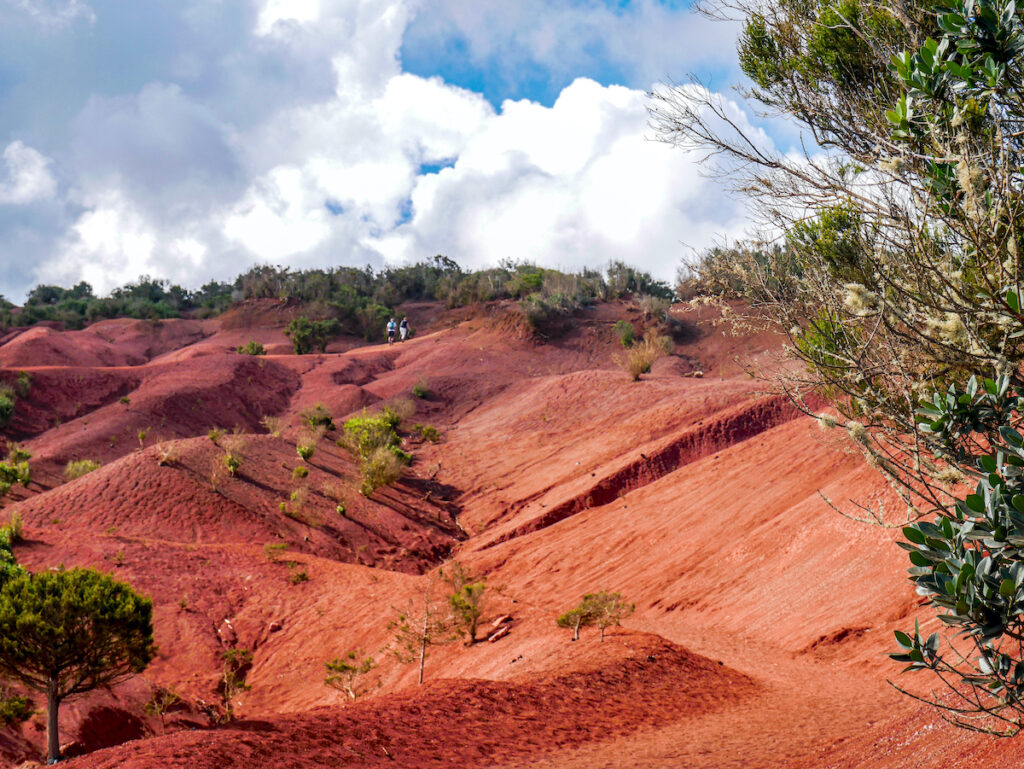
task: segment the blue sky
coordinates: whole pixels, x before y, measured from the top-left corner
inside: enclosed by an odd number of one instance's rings
[[[0,0],[0,292],[18,302],[35,283],[88,280],[102,292],[144,273],[195,286],[212,277],[227,279],[258,261],[307,266],[397,263],[445,252],[466,266],[483,266],[506,256],[575,268],[621,257],[668,279],[688,249],[738,235],[747,216],[742,203],[699,174],[694,156],[648,141],[644,91],[661,80],[681,80],[691,71],[725,85],[738,79],[734,58],[735,28],[693,15],[685,3],[654,0],[520,0],[513,4],[474,0]]]
[[[615,22],[625,29],[644,24],[645,6],[654,6],[694,26],[704,26],[691,12],[691,3],[680,0],[663,0],[647,4],[624,0],[594,0],[590,2],[562,3],[563,7],[602,18],[588,30],[592,33],[577,41],[569,52],[562,50],[544,56],[524,45],[514,46],[515,35],[511,33],[503,44],[483,44],[475,38],[479,30],[450,16],[442,19],[426,14],[417,17],[409,26],[404,37],[401,53],[404,70],[426,77],[439,75],[447,82],[483,94],[497,109],[505,99],[530,99],[550,107],[561,91],[577,77],[588,77],[603,85],[624,85],[645,89],[655,81],[668,78],[679,80],[691,72],[704,80],[737,80],[741,77],[730,49],[692,54],[685,50],[672,51],[672,42],[652,29],[647,30],[651,37],[660,37],[669,44],[654,59],[641,63],[639,57],[623,56],[615,44]],[[495,13],[490,19],[500,26],[502,14]],[[604,25],[604,16],[613,23]]]

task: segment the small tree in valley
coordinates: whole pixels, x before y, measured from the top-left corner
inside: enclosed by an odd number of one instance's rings
[[[578,640],[581,627],[591,625],[597,625],[600,629],[602,643],[606,627],[620,624],[621,619],[634,611],[634,605],[626,604],[619,593],[609,593],[602,591],[598,593],[586,594],[578,605],[557,618],[556,623],[559,627],[571,628],[573,632],[573,641]]]
[[[378,665],[372,656],[368,656],[360,661],[361,653],[357,651],[350,651],[346,655],[325,663],[327,674],[324,680],[325,684],[347,694],[351,700],[355,701],[359,697],[366,693],[366,687],[360,684],[360,680]]]
[[[589,602],[590,610],[594,617],[594,623],[600,628],[600,639],[603,643],[606,628],[612,626],[619,626],[622,620],[634,611],[635,605],[624,602],[619,593],[609,593],[603,592],[586,596],[584,602]]]
[[[432,585],[425,590],[420,602],[411,599],[405,610],[396,609],[398,616],[387,626],[393,635],[392,653],[404,664],[418,662],[418,683],[423,684],[425,663],[429,646],[448,643],[454,639],[451,614],[434,600],[432,593]]]
[[[447,597],[455,626],[467,637],[467,645],[475,644],[478,623],[484,607],[486,587],[485,579],[472,574],[459,561],[453,561],[446,571],[443,567],[440,571],[440,578],[454,591]]]
[[[590,625],[594,623],[594,618],[589,612],[585,605],[582,603],[572,609],[559,616],[556,621],[557,626],[565,628],[571,628],[573,631],[572,641],[577,641],[579,638],[579,630],[585,625]]]
[[[252,688],[246,683],[245,678],[252,665],[253,655],[251,650],[242,648],[227,649],[221,656],[222,664],[222,671],[221,680],[218,688],[224,711],[224,721],[230,721],[234,719],[234,697]]]

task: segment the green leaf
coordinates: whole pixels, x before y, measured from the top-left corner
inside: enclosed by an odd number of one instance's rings
[[[1007,578],[1002,581],[1000,585],[999,592],[1002,596],[1007,597],[1012,596],[1016,590],[1016,585],[1014,579]]]
[[[1014,313],[1019,313],[1020,309],[1020,301],[1017,292],[1011,289],[1007,289],[1005,296],[1005,300],[1007,304]]]
[[[909,557],[911,562],[916,566],[923,567],[931,565],[931,561],[924,556],[919,550],[911,552]]]
[[[913,526],[908,526],[903,529],[903,533],[907,540],[915,544],[920,545],[925,544],[925,534]]]
[[[1024,439],[1018,431],[1008,426],[1000,426],[999,432],[1003,439],[1014,448],[1021,448],[1024,444]]]

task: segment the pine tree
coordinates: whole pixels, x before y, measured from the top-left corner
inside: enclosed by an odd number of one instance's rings
[[[92,569],[70,569],[37,573],[22,572],[10,577],[0,588],[0,673],[46,695],[48,703],[47,726],[48,759],[59,760],[58,713],[62,701],[101,687],[111,686],[143,670],[154,656],[151,600],[139,595],[128,585]]]
[[[354,701],[365,692],[365,688],[356,682],[371,671],[378,665],[372,656],[367,656],[360,661],[361,653],[357,650],[349,652],[344,656],[325,663],[327,674],[324,681],[326,685],[344,692]]]

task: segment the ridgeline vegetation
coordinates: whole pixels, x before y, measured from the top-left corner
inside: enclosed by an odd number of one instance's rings
[[[620,262],[613,262],[604,273],[588,269],[578,273],[566,273],[523,262],[503,261],[498,267],[466,272],[455,261],[440,255],[411,265],[375,271],[370,266],[300,270],[268,265],[256,265],[229,283],[211,281],[195,291],[147,276],[112,291],[108,297],[97,297],[89,283],[82,282],[70,288],[42,284],[31,290],[21,309],[0,296],[0,328],[25,327],[44,322],[56,323],[67,329],[78,329],[100,319],[123,317],[154,320],[183,317],[207,318],[220,314],[238,302],[253,299],[272,299],[307,304],[307,314],[294,320],[289,332],[297,353],[324,348],[328,339],[337,334],[351,334],[372,342],[382,338],[387,321],[404,301],[443,301],[449,308],[505,299],[518,301],[529,323],[536,325],[597,301],[633,295],[668,301],[674,295],[669,285]],[[259,355],[254,348],[239,351]]]

